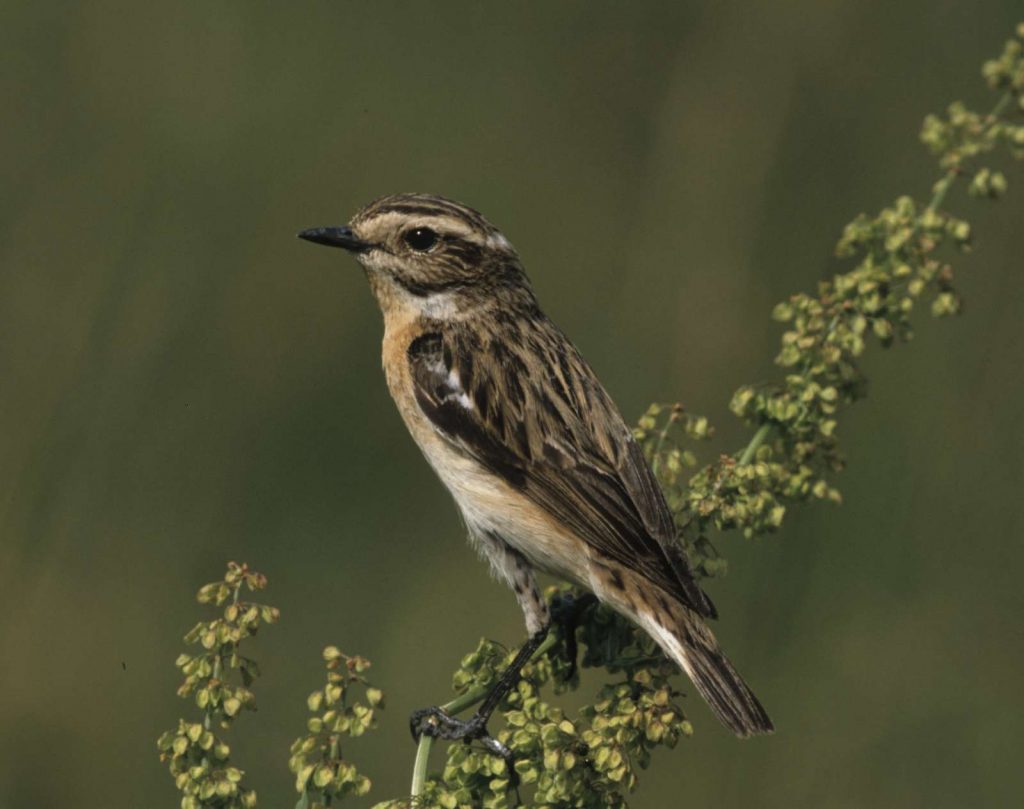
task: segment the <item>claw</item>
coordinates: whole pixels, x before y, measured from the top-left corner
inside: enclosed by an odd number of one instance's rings
[[[552,598],[551,605],[552,619],[557,625],[564,644],[565,652],[569,665],[566,681],[572,680],[577,671],[578,646],[576,636],[576,629],[585,610],[597,603],[598,599],[593,594],[587,593],[581,596],[576,596],[571,593],[557,594]]]
[[[431,719],[436,719],[437,714],[441,713],[441,709],[437,706],[433,707],[415,710],[410,716],[409,723],[410,731],[413,738],[414,742],[418,742],[421,736],[425,734],[431,737],[435,735],[432,728],[436,727],[436,722],[430,722]]]
[[[471,740],[487,736],[486,724],[483,717],[475,715],[468,720],[462,720],[452,716],[438,706],[415,710],[410,717],[410,727],[414,740],[418,741],[421,735],[452,741],[462,739]]]

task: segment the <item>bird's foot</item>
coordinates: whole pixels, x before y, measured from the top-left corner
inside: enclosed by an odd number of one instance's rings
[[[518,789],[518,776],[515,769],[515,762],[512,752],[507,746],[490,735],[486,727],[487,717],[478,713],[466,720],[453,717],[440,707],[434,706],[414,711],[410,717],[410,729],[413,737],[417,742],[422,735],[449,741],[462,740],[466,742],[479,741],[488,752],[504,760],[509,776],[509,780],[513,789]]]
[[[532,635],[516,654],[513,660],[505,669],[483,699],[475,714],[467,720],[457,719],[438,706],[415,711],[410,718],[410,729],[414,739],[418,741],[422,735],[448,740],[479,741],[488,752],[503,759],[508,773],[509,784],[516,793],[518,806],[518,775],[515,769],[515,763],[511,750],[489,734],[486,727],[488,719],[518,682],[521,671],[544,640],[549,630],[547,625]]]
[[[450,741],[465,739],[471,741],[487,734],[485,719],[478,714],[473,715],[470,719],[464,720],[452,716],[440,707],[434,706],[414,711],[410,717],[410,727],[414,740],[418,740],[423,735]]]
[[[580,623],[584,612],[589,608],[598,603],[598,599],[591,593],[576,595],[572,593],[558,593],[552,597],[550,608],[553,623],[558,627],[559,634],[563,642],[565,653],[569,666],[565,679],[567,681],[572,680],[577,671],[578,646],[576,636],[576,630]]]

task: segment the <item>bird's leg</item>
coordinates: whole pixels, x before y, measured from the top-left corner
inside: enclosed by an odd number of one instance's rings
[[[447,740],[479,740],[489,752],[504,759],[508,768],[513,785],[517,780],[511,750],[488,733],[487,722],[500,703],[516,685],[521,671],[548,634],[549,625],[533,634],[521,648],[509,666],[503,671],[474,714],[467,721],[452,716],[438,706],[415,710],[410,717],[410,729],[415,741],[424,735]]]
[[[576,636],[576,630],[585,611],[592,606],[598,603],[597,597],[591,593],[580,595],[569,593],[556,593],[551,600],[550,611],[553,624],[557,626],[564,645],[565,653],[569,666],[565,679],[570,681],[576,673],[577,669],[578,646]]]
[[[547,636],[551,623],[547,601],[543,598],[528,560],[493,531],[478,531],[474,535],[497,574],[511,586],[524,614],[530,636],[487,694],[474,715],[465,721],[452,716],[438,706],[415,711],[410,718],[410,727],[413,737],[418,740],[421,735],[448,740],[479,740],[488,751],[504,759],[510,775],[510,781],[515,788],[518,780],[511,751],[487,732],[487,722],[500,703],[518,683],[521,671]]]

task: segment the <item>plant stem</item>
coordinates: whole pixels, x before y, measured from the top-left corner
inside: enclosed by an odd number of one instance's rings
[[[936,211],[943,202],[945,197],[953,183],[962,170],[959,164],[949,168],[941,179],[936,183],[933,196],[927,208],[928,211]],[[987,116],[986,121],[990,125],[996,121],[1010,103],[1014,96],[1012,92],[1006,92],[996,104]]]
[[[663,429],[661,430],[654,450],[652,462],[652,470],[655,476],[658,476],[661,455],[662,449],[666,440],[671,427],[676,422],[675,415],[675,410],[669,416]]]
[[[411,796],[415,798],[422,795],[425,784],[430,753],[433,745],[434,738],[423,734],[419,740],[415,758],[411,788]]]
[[[424,734],[419,738],[412,779],[411,790],[411,797],[415,799],[421,795],[425,786],[430,753],[434,742],[434,738]],[[451,715],[456,714],[482,701],[491,690],[490,686],[478,686],[453,700],[441,706],[442,710]],[[552,630],[537,649],[530,659],[531,663],[546,654],[557,642],[557,636]]]
[[[738,465],[746,465],[752,462],[756,452],[760,447],[768,438],[773,428],[773,424],[768,422],[761,425],[747,446],[743,451],[738,461]]]
[[[222,674],[222,655],[221,648],[218,647],[214,661],[211,677],[209,682],[220,681]],[[212,726],[213,712],[214,712],[212,700],[204,711],[204,716],[203,725],[205,730],[210,730]],[[233,595],[232,605],[238,604],[241,587],[241,582],[235,587]],[[202,759],[202,763],[204,767],[208,767],[209,761],[208,756],[204,755]]]

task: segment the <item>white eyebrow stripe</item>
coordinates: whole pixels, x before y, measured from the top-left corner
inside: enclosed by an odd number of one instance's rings
[[[504,250],[511,250],[512,248],[510,243],[502,233],[498,232],[494,232],[487,237],[486,244],[489,247]]]
[[[419,227],[424,227],[432,229],[440,233],[453,235],[468,240],[479,240],[479,233],[468,223],[458,217],[440,212],[436,213],[408,214],[394,211],[386,211],[368,219],[363,225],[372,232],[402,230]]]

